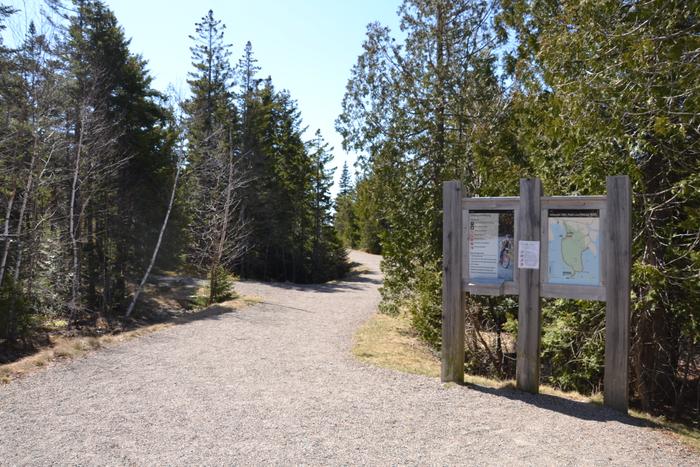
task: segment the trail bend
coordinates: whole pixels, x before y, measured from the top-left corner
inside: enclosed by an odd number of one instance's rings
[[[698,465],[700,458],[670,437],[605,409],[571,401],[506,391],[498,392],[441,384],[439,380],[372,367],[354,360],[350,353],[353,332],[377,310],[380,283],[379,257],[352,251],[350,259],[363,265],[367,272],[349,281],[310,286],[242,282],[236,286],[242,294],[260,296],[263,302],[241,310],[183,324],[53,367],[0,388],[0,465],[87,464],[113,465],[270,464],[403,464],[656,465],[661,464]]]

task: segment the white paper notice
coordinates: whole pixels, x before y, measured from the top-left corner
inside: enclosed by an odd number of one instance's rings
[[[498,237],[499,217],[498,213],[471,213],[470,218],[469,245],[469,275],[472,279],[476,278],[495,279],[498,277]]]
[[[526,241],[520,240],[518,243],[518,267],[521,269],[539,269],[539,261],[540,241]]]

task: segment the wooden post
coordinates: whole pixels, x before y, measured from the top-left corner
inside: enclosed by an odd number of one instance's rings
[[[464,312],[465,298],[463,290],[461,273],[462,257],[462,185],[460,181],[448,181],[443,184],[443,278],[442,301],[442,336],[441,359],[441,381],[446,382],[464,383],[464,336],[465,316]]]
[[[605,262],[606,280],[606,320],[604,390],[604,405],[626,413],[628,409],[628,362],[629,340],[630,290],[631,251],[631,189],[629,176],[610,176],[606,178],[607,190],[607,225],[605,231],[607,250]]]
[[[540,301],[540,269],[518,269],[519,297],[518,328],[517,345],[516,380],[518,389],[533,393],[539,393],[541,316]],[[542,188],[540,179],[520,179],[520,198],[518,222],[518,240],[535,241],[540,241],[541,237],[540,225],[541,221],[541,202]]]

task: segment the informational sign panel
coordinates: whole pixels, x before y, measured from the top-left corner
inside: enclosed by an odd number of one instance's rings
[[[601,286],[601,264],[600,211],[596,209],[549,209],[547,213],[547,246],[548,250],[547,283],[586,286]]]
[[[513,281],[514,261],[514,212],[510,210],[470,210],[468,232],[469,277],[471,281],[484,283]]]
[[[530,241],[520,240],[518,243],[518,267],[521,269],[539,269],[540,251],[540,241]]]
[[[486,197],[462,198],[463,189],[461,181],[448,181],[443,186],[443,286],[441,378],[444,382],[464,382],[464,293],[492,296],[518,295],[518,332],[516,348],[516,385],[519,389],[535,393],[539,392],[542,319],[541,302],[542,297],[606,301],[604,405],[627,412],[629,389],[628,382],[631,263],[631,227],[632,193],[629,176],[606,177],[607,195],[577,196],[544,196],[540,179],[520,179],[520,197]]]

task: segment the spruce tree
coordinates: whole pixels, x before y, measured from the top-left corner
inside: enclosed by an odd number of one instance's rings
[[[344,162],[339,183],[339,191],[335,201],[335,213],[334,224],[340,238],[344,246],[348,248],[355,248],[358,246],[357,241],[357,228],[355,214],[354,212],[356,199],[356,193],[351,181],[347,162]]]
[[[474,144],[478,129],[493,128],[502,93],[495,75],[495,50],[499,43],[491,27],[497,2],[405,0],[399,10],[404,40],[399,45],[387,28],[375,23],[369,25],[363,51],[353,68],[336,126],[343,136],[345,148],[361,151],[360,168],[363,173],[371,174],[372,184],[368,191],[358,192],[366,208],[381,211],[363,217],[368,221],[365,242],[374,243],[375,229],[380,229],[385,285],[382,290],[382,309],[394,311],[405,305],[410,309],[422,336],[439,346],[439,282],[442,235],[441,231],[442,181],[459,177],[464,180],[467,195],[476,193],[479,187],[478,177],[473,176]],[[373,204],[372,198],[382,202]]]
[[[183,105],[188,146],[187,186],[191,193],[188,209],[191,217],[189,228],[192,243],[189,253],[189,260],[201,270],[206,272],[210,279],[210,303],[216,301],[220,285],[226,282],[225,276],[245,251],[247,232],[241,210],[241,198],[246,181],[240,147],[238,114],[232,90],[234,75],[229,63],[230,46],[224,42],[225,25],[215,18],[210,9],[196,26],[194,36],[189,37],[195,42],[191,48],[193,71],[189,73],[190,97]]]

